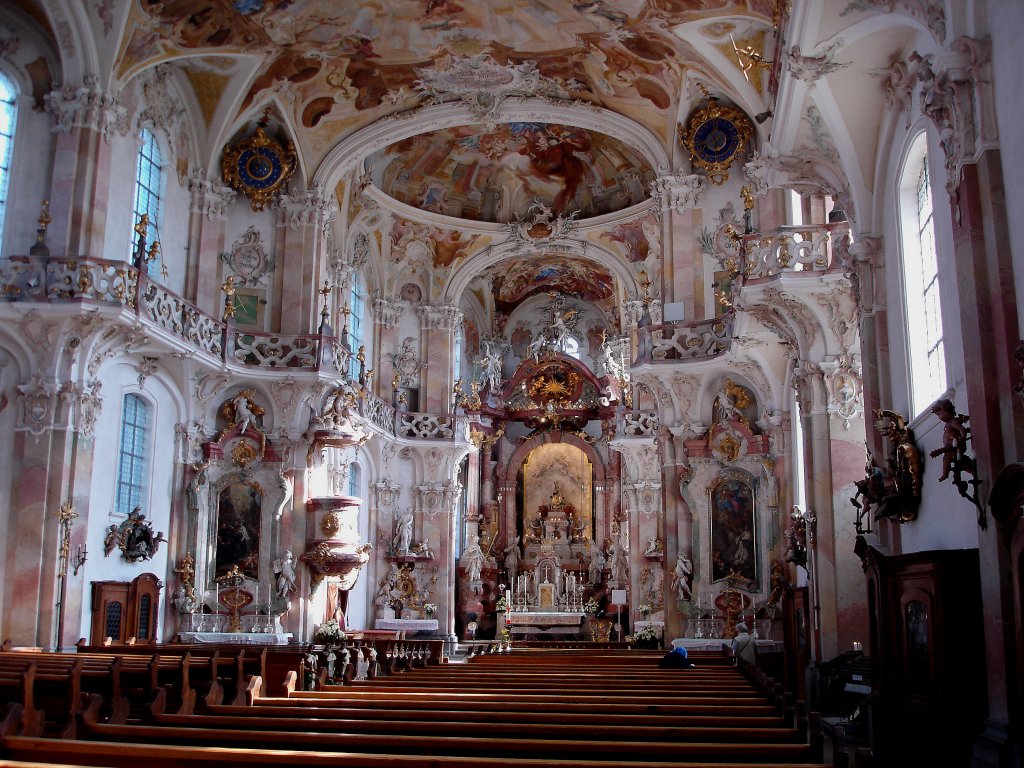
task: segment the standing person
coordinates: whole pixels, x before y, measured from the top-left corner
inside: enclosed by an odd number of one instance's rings
[[[738,661],[741,658],[751,664],[756,664],[756,645],[753,637],[749,632],[746,623],[741,622],[736,625],[737,634],[732,643],[732,650],[734,658]]]

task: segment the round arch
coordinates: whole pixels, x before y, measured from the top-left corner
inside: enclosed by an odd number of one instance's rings
[[[394,143],[422,133],[448,128],[477,124],[480,120],[467,105],[451,103],[422,108],[415,112],[416,119],[379,120],[336,145],[326,156],[313,177],[313,185],[333,190],[342,176],[361,165],[367,156]],[[620,140],[637,150],[656,172],[669,167],[669,157],[660,139],[638,123],[606,109],[566,103],[553,104],[535,98],[503,104],[496,122],[547,122],[593,130]]]

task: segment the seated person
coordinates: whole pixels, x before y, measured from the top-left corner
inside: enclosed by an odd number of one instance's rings
[[[678,646],[669,651],[658,663],[659,668],[691,668],[695,666],[688,658],[688,652],[685,646]]]

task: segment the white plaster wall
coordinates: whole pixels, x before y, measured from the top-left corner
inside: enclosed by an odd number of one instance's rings
[[[100,373],[104,402],[96,427],[87,544],[89,555],[82,577],[86,592],[83,596],[79,637],[89,637],[91,620],[91,582],[109,580],[128,582],[145,572],[151,572],[168,584],[168,550],[165,542],[152,560],[128,563],[117,549],[108,557],[104,556],[104,539],[111,524],[118,525],[126,518],[114,513],[118,464],[122,402],[126,394],[141,395],[150,406],[150,426],[146,448],[149,459],[149,482],[141,503],[142,510],[156,531],[170,532],[170,510],[172,494],[181,492],[172,486],[175,424],[181,419],[173,395],[157,375],[146,378],[144,390],[138,387],[138,373],[129,361],[109,363]],[[166,588],[161,591],[161,604],[157,615],[163,618]],[[160,636],[167,637],[168,628],[160,623]]]

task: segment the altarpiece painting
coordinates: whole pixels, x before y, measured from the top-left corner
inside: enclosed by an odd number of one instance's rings
[[[256,483],[234,482],[221,489],[218,498],[218,509],[215,572],[218,577],[228,572],[235,564],[243,574],[255,580],[259,580],[259,563],[263,491]]]
[[[757,582],[757,573],[755,503],[755,491],[752,481],[746,477],[746,473],[728,472],[721,477],[709,488],[712,583],[733,576],[739,576],[751,582]]]

